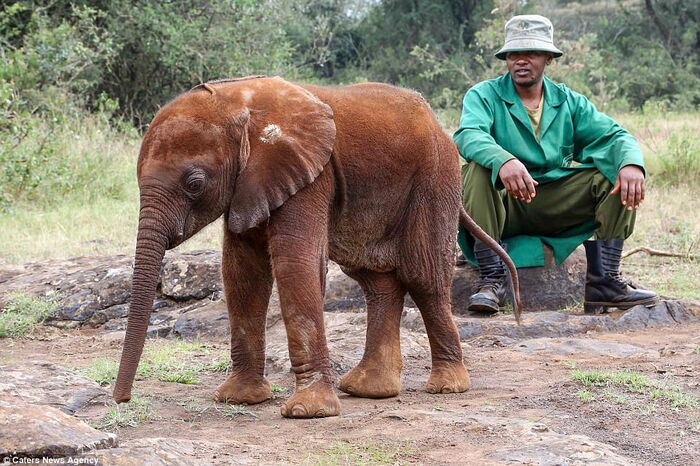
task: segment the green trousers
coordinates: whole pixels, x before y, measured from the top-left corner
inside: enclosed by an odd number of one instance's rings
[[[596,224],[595,237],[604,240],[617,238],[626,239],[633,233],[636,210],[627,210],[621,202],[619,194],[610,196],[613,186],[597,169],[582,169],[567,177],[548,183],[537,186],[535,198],[529,203],[515,199],[504,190],[496,190],[491,183],[491,171],[474,162],[462,166],[463,202],[465,209],[478,225],[493,238],[498,240],[520,235],[541,236],[555,236],[585,222],[594,220]]]

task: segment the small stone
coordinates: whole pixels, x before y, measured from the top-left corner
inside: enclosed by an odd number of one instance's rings
[[[165,324],[163,325],[159,325],[149,326],[147,330],[147,338],[165,337],[171,332],[173,327],[169,325]]]
[[[532,425],[531,429],[533,432],[537,432],[542,433],[540,432],[545,432],[549,431],[549,427],[544,424],[540,423],[536,423]]]

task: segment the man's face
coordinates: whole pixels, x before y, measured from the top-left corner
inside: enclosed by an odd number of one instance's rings
[[[517,52],[508,52],[506,55],[506,61],[509,73],[510,73],[515,84],[521,87],[530,87],[536,84],[542,80],[544,74],[545,66],[551,63],[553,57],[552,53],[539,51],[519,51]]]

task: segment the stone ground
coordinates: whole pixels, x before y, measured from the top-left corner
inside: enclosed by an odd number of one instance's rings
[[[473,388],[464,394],[431,395],[423,391],[430,369],[429,346],[419,312],[408,299],[402,320],[402,350],[405,362],[400,396],[382,400],[354,398],[338,392],[344,413],[336,418],[291,421],[280,416],[280,406],[295,387],[286,349],[287,343],[276,294],[272,296],[267,323],[267,378],[279,388],[272,400],[251,407],[216,404],[211,395],[227,374],[210,369],[198,371],[196,384],[165,382],[152,374],[137,378],[134,395],[151,406],[148,418],[120,427],[109,427],[104,420],[116,418],[109,388],[77,374],[97,363],[114,368],[119,358],[130,292],[131,258],[120,256],[34,263],[0,269],[0,312],[7,294],[18,289],[37,296],[58,292],[62,298],[56,316],[24,339],[0,339],[0,460],[11,456],[52,457],[109,465],[266,464],[536,464],[548,465],[621,464],[700,464],[700,303],[666,299],[656,306],[598,316],[579,316],[583,271],[580,251],[562,265],[521,271],[526,307],[542,310],[539,299],[567,312],[527,312],[520,327],[509,313],[487,318],[468,316],[460,306],[474,281],[474,271],[459,268],[453,285],[456,319]],[[200,343],[200,351],[182,356],[182,364],[202,367],[203,363],[226,359],[228,349],[226,304],[221,299],[219,254],[211,250],[185,254],[170,254],[165,261],[146,347],[176,347],[178,337]],[[365,327],[364,303],[357,286],[335,266],[329,270],[326,297],[326,331],[333,369],[338,377],[352,368],[363,355]],[[575,379],[578,370],[617,374],[633,381],[621,386],[610,381],[587,387]],[[135,403],[130,403],[120,414],[135,410]]]
[[[464,339],[463,346],[473,388],[465,394],[431,395],[423,391],[430,364],[426,337],[409,309],[404,318],[402,343],[405,365],[402,391],[398,397],[381,400],[353,398],[339,392],[343,410],[341,417],[310,420],[281,419],[278,409],[290,390],[278,393],[272,401],[242,408],[237,416],[226,415],[225,406],[211,401],[212,390],[226,377],[223,373],[201,373],[199,385],[184,385],[147,378],[136,381],[136,394],[151,402],[152,418],[132,427],[122,427],[113,434],[86,431],[84,421],[96,423],[104,415],[106,398],[97,385],[62,368],[83,368],[98,359],[117,359],[121,342],[100,329],[83,328],[72,330],[44,327],[25,339],[4,340],[0,358],[0,456],[20,446],[26,454],[42,456],[42,442],[53,446],[55,453],[99,460],[100,464],[568,464],[697,464],[700,450],[700,411],[697,404],[677,407],[652,393],[639,394],[612,387],[591,388],[592,400],[582,400],[582,386],[572,379],[572,370],[633,371],[679,388],[689,397],[700,397],[700,321],[690,318],[699,312],[697,304],[689,304],[692,311],[684,325],[668,323],[623,331],[578,333],[570,336],[541,336],[560,322],[584,318],[550,313],[529,313],[523,324],[541,329],[538,337],[507,336],[493,329],[510,325],[511,316],[476,320],[484,331]],[[363,343],[364,313],[325,313],[333,367],[341,374],[360,359]],[[281,322],[272,322],[268,330],[268,380],[288,390],[294,386],[286,358],[286,337]],[[210,337],[206,342],[211,351],[226,352],[226,338]],[[58,436],[54,425],[65,418],[74,420],[66,435]]]

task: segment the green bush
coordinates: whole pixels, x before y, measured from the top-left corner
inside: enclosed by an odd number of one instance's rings
[[[663,184],[675,186],[685,184],[693,186],[697,185],[700,180],[700,138],[694,135],[672,135],[667,149],[659,155],[660,171],[657,176],[657,180]]]
[[[76,110],[76,115],[60,118],[48,118],[44,115],[18,113],[0,122],[2,129],[0,133],[0,211],[9,211],[18,203],[27,202],[49,206],[68,197],[78,197],[86,203],[99,198],[120,198],[126,195],[127,183],[132,181],[136,156],[135,149],[131,152],[123,150],[125,145],[133,145],[137,137],[134,130],[126,131],[113,127],[106,114],[91,114],[85,111]]]
[[[54,314],[58,307],[58,298],[56,295],[44,297],[33,297],[23,293],[13,293],[5,297],[7,302],[4,309],[0,310],[0,338],[11,337],[21,337],[30,332],[46,319]]]

